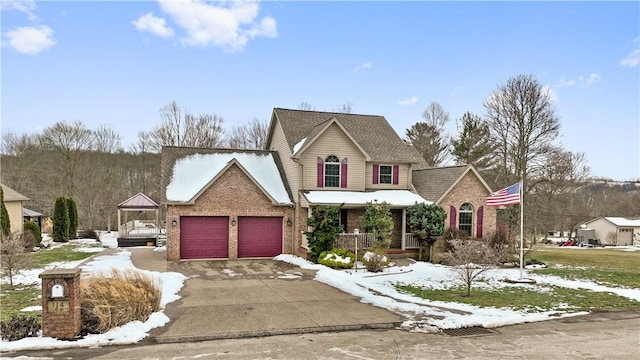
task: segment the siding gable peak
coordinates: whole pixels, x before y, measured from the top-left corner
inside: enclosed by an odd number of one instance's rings
[[[336,117],[333,117],[322,123],[317,125],[305,139],[302,145],[293,155],[294,158],[299,158],[301,154],[315,142],[319,138],[332,126],[335,125],[348,137],[353,144],[364,156],[366,161],[371,161],[371,157],[369,155],[347,130]]]

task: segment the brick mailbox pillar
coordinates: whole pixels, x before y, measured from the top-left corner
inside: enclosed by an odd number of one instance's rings
[[[46,270],[38,276],[42,279],[42,335],[45,337],[51,337],[61,339],[75,339],[80,332],[81,328],[80,283],[80,276],[81,270],[77,268],[75,269],[58,269]]]

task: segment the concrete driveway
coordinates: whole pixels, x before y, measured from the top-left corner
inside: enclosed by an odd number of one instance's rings
[[[162,271],[166,263],[166,271],[179,272],[189,277],[180,293],[181,299],[166,306],[165,313],[171,320],[168,324],[151,332],[149,341],[161,343],[248,337],[272,335],[363,329],[392,328],[401,325],[402,317],[387,310],[362,303],[355,297],[313,279],[315,271],[302,269],[292,264],[271,260],[227,260],[166,262],[163,258],[165,253],[143,248],[131,248],[134,266],[143,269]]]

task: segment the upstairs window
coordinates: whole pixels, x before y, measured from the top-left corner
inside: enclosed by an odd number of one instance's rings
[[[340,160],[336,155],[330,155],[325,158],[324,164],[324,187],[340,187]]]
[[[392,184],[392,166],[388,165],[380,165],[379,168],[379,183],[382,184]]]
[[[387,165],[373,164],[373,175],[372,184],[388,184],[399,185],[399,165]]]

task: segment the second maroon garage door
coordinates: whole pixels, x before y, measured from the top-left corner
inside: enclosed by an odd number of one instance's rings
[[[238,258],[255,257],[272,257],[282,253],[282,217],[238,217]]]
[[[228,258],[229,250],[229,232],[228,217],[187,216],[180,218],[180,259]]]

